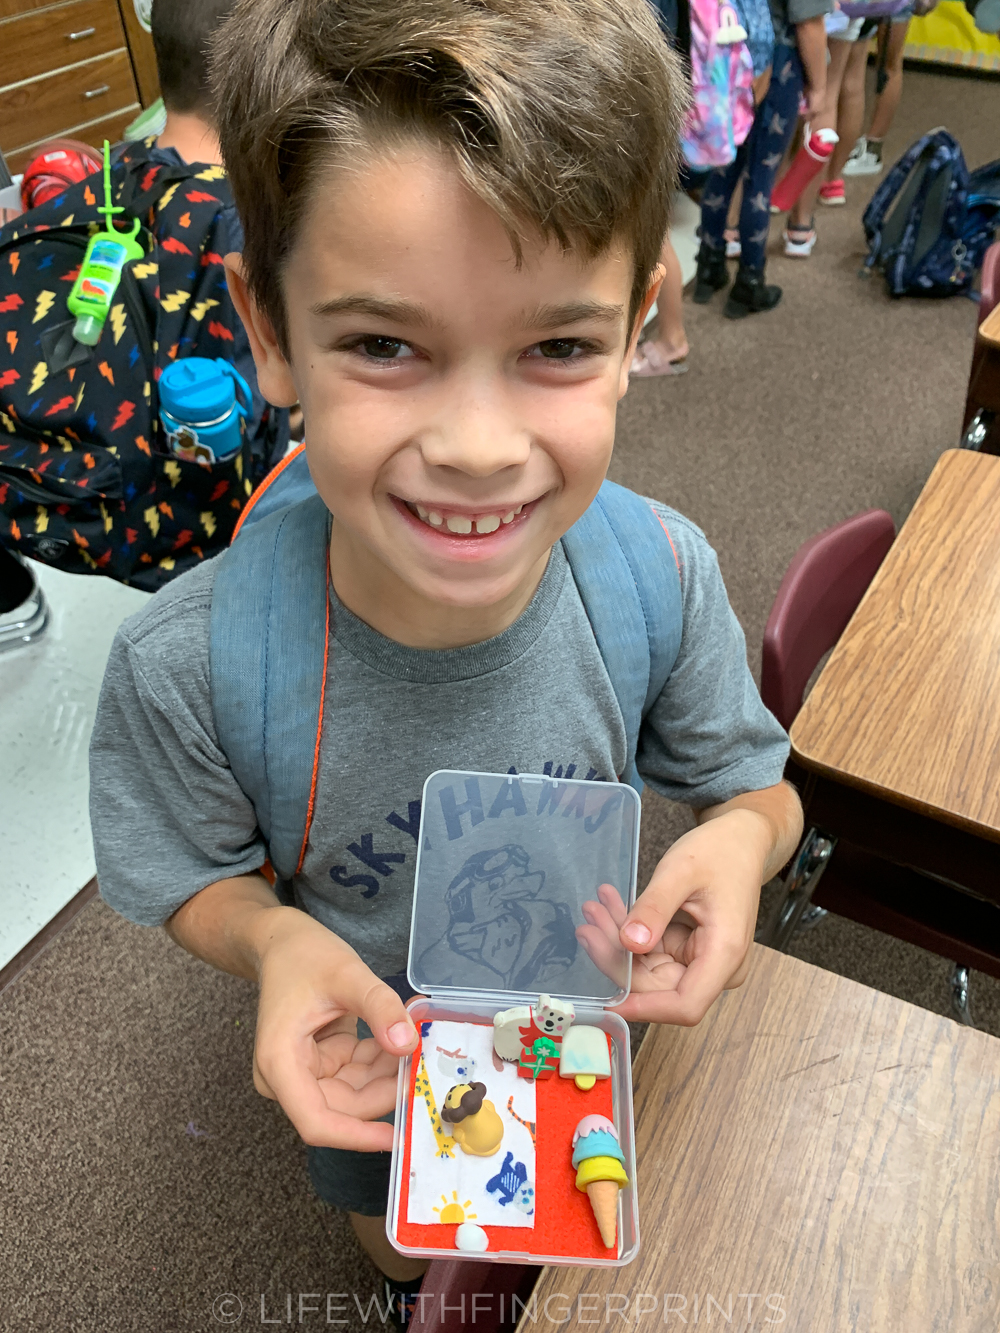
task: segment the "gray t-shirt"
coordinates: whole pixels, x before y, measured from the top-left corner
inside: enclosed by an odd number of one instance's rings
[[[507,630],[486,642],[447,651],[415,650],[385,638],[331,597],[331,645],[314,815],[303,866],[293,885],[299,905],[349,942],[381,977],[405,972],[422,786],[435,769],[530,773],[614,781],[626,763],[624,722],[562,547],[556,544],[532,602]],[[138,924],[160,925],[189,898],[216,880],[258,870],[267,856],[251,803],[237,784],[217,741],[210,696],[209,641],[214,560],[180,577],[120,627],[111,650],[91,744],[91,816],[100,891],[111,906]],[[657,506],[668,526],[681,568],[684,631],[676,665],[642,732],[637,766],[644,780],[667,797],[700,809],[779,782],[788,752],[787,735],[763,705],[746,663],[744,635],[729,605],[714,553],[700,530],[672,510]]]

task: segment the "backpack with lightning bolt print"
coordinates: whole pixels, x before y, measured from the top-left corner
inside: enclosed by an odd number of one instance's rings
[[[288,413],[267,406],[260,397],[246,336],[228,293],[222,256],[243,245],[228,183],[222,167],[183,163],[173,151],[156,149],[151,142],[127,145],[112,169],[114,200],[126,209],[119,219],[140,219],[144,257],[127,265],[97,345],[90,348],[74,341],[67,301],[91,234],[99,227],[100,177],[91,177],[0,230],[0,544],[72,573],[101,573],[150,592],[227,545],[249,493],[288,446]],[[194,355],[230,360],[253,387],[253,406],[240,452],[212,466],[175,457],[167,449],[159,414],[157,385],[164,368],[174,359]]]

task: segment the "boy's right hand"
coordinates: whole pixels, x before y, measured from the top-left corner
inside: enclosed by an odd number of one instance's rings
[[[393,1126],[378,1119],[394,1109],[399,1058],[411,1052],[417,1044],[417,1032],[399,996],[364,964],[352,948],[314,919],[294,908],[273,907],[259,917],[260,934],[257,946],[260,988],[254,1062],[254,1084],[262,1095],[278,1101],[306,1144],[366,1151],[390,1150],[393,1142]],[[365,1019],[376,1039],[357,1039],[357,1016]]]

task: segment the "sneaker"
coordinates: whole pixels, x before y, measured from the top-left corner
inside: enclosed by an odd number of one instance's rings
[[[783,233],[785,255],[788,257],[809,258],[817,240],[817,235],[814,224],[814,220],[811,220],[809,228],[791,227],[786,228]]]
[[[820,203],[829,206],[842,206],[846,204],[846,198],[845,187],[843,177],[823,183],[819,190],[818,195]]]
[[[48,620],[48,607],[40,587],[30,567],[12,553],[0,548],[0,572],[3,576],[0,586],[0,651],[26,644],[43,632]]]
[[[883,169],[881,140],[873,140],[862,136],[855,145],[843,169],[844,176],[876,175],[881,173]]]
[[[402,1333],[406,1330],[416,1310],[418,1296],[423,1280],[423,1276],[406,1282],[401,1282],[384,1275],[384,1295],[387,1302],[388,1318],[394,1328]]]

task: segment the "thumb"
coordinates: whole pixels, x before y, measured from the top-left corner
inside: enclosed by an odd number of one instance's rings
[[[377,981],[367,992],[358,1010],[360,1017],[366,1022],[380,1046],[390,1054],[402,1056],[411,1052],[417,1044],[417,1031],[399,995],[385,982]]]
[[[634,954],[648,953],[662,938],[665,931],[688,896],[693,886],[690,862],[680,860],[669,868],[661,865],[647,888],[639,897],[621,927],[620,938],[623,946]]]

